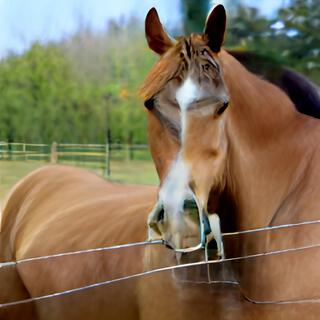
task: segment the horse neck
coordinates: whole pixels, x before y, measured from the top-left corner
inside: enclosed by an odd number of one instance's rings
[[[292,102],[285,93],[271,83],[263,80],[251,73],[234,58],[223,50],[221,57],[224,73],[224,78],[230,94],[231,106],[229,114],[230,122],[237,132],[238,137],[240,136],[244,143],[252,146],[269,140],[280,133],[296,118],[297,113]]]
[[[298,179],[296,172],[299,172],[301,150],[297,151],[296,131],[301,127],[301,118],[295,109],[293,104],[286,94],[271,84],[257,77],[249,72],[236,60],[225,52],[221,52],[221,59],[224,71],[224,78],[229,91],[231,104],[227,116],[227,133],[229,146],[228,159],[228,166],[229,186],[233,195],[233,199],[236,204],[236,227],[242,229],[259,227],[269,225],[272,221],[281,203],[288,193],[288,186],[294,183],[294,179]]]

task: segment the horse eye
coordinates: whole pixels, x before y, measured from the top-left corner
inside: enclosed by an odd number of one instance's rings
[[[200,53],[202,54],[200,55],[207,55],[208,54],[208,50],[206,49],[202,49]]]
[[[144,106],[149,110],[152,110],[154,106],[154,98],[151,98],[149,99],[144,102]]]
[[[222,115],[222,114],[227,108],[229,104],[229,101],[225,101],[221,107],[217,110],[217,115],[220,115],[218,116]]]
[[[210,64],[205,64],[202,66],[203,70],[207,70],[206,71],[210,69]]]

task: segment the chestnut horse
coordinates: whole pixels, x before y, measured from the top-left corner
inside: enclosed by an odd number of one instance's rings
[[[184,248],[185,231],[188,227],[185,216],[185,203],[194,197],[199,211],[210,217],[212,213],[219,213],[223,232],[252,229],[320,219],[320,201],[318,195],[320,191],[320,131],[319,120],[299,113],[290,99],[283,91],[251,73],[221,47],[223,43],[226,23],[226,14],[223,6],[219,5],[212,11],[207,20],[203,34],[193,34],[173,40],[166,34],[154,9],[150,11],[146,19],[146,36],[149,46],[160,58],[148,75],[141,91],[149,117],[150,148],[161,182],[157,212],[153,212],[149,220],[152,237],[161,237],[174,249]],[[320,297],[320,277],[317,271],[317,265],[320,261],[320,253],[311,251],[303,256],[290,255],[249,266],[244,263],[240,266],[239,279],[243,293],[257,301],[289,301]],[[307,233],[300,228],[294,233],[285,233],[279,238],[268,237],[263,244],[259,241],[243,242],[236,249],[239,255],[253,249],[257,252],[267,251],[280,243],[290,244],[290,248],[298,247],[307,239],[312,243],[319,243],[319,227]]]
[[[3,210],[0,237],[0,262],[71,251],[143,241],[147,234],[147,217],[157,199],[161,206],[159,212],[153,210],[151,233],[164,239],[173,248],[186,248],[194,245],[199,231],[185,209],[186,200],[195,200],[199,211],[209,218],[212,229],[221,227],[211,219],[214,212],[220,216],[222,233],[319,219],[319,146],[320,130],[318,120],[299,114],[286,94],[273,85],[251,74],[236,60],[221,48],[225,31],[226,19],[224,7],[219,5],[212,11],[207,20],[204,34],[178,38],[175,42],[165,33],[155,9],[151,9],[146,18],[146,35],[149,47],[161,56],[148,76],[141,90],[148,111],[150,148],[160,180],[160,189],[146,186],[124,186],[107,182],[93,174],[80,169],[58,166],[50,166],[33,172],[15,186]],[[318,267],[320,252],[312,249],[253,260],[245,260],[232,267],[240,284],[241,292],[233,287],[215,287],[201,283],[181,283],[166,272],[118,282],[69,295],[37,301],[0,309],[0,318],[54,319],[197,319],[201,316],[210,319],[299,319],[304,316],[316,320],[320,313],[320,308],[315,299],[320,297]],[[116,259],[103,259],[98,255],[74,255],[73,261],[59,260],[55,263],[46,259],[28,267],[18,264],[12,269],[0,268],[1,285],[0,298],[2,303],[54,293],[96,282],[107,275],[122,274],[175,261],[174,251],[166,248],[154,251],[149,247],[144,252],[130,251]],[[273,237],[269,235],[260,241],[245,238],[226,249],[226,257],[246,255],[250,252],[266,252],[283,245],[292,248],[300,247],[307,239],[308,243],[317,244],[319,240],[319,228],[315,226],[310,229],[300,228]],[[248,303],[242,296],[255,302],[272,303],[264,305]],[[298,301],[294,304],[278,303]]]

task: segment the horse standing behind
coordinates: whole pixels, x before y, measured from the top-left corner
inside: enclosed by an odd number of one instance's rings
[[[33,172],[19,182],[11,192],[3,211],[0,236],[1,262],[19,260],[27,258],[108,246],[144,241],[147,233],[146,224],[147,216],[156,201],[157,188],[152,186],[123,185],[107,182],[99,176],[82,169],[63,166],[47,166]],[[28,264],[17,265],[15,270],[0,268],[1,285],[0,303],[10,302],[67,290],[105,280],[108,274],[123,275],[135,269],[143,269],[139,267],[143,262],[142,255],[134,255],[135,251],[127,251],[125,257],[119,255],[112,260],[99,254],[74,256],[69,259],[51,259]],[[50,315],[54,319],[99,319],[110,315],[110,309],[105,306],[111,293],[99,294],[86,295],[78,300],[76,308],[66,308],[65,304],[56,302],[50,305],[55,311],[40,303],[25,310],[25,305],[17,307],[17,315],[10,309],[3,315],[3,319],[20,319],[23,313],[25,319],[50,319]],[[117,314],[126,319],[136,319],[135,307],[130,309],[130,303],[134,304],[134,296],[129,298],[126,309],[118,308]],[[88,303],[96,307],[87,309]]]

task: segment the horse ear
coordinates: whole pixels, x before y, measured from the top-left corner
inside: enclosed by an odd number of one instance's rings
[[[224,40],[224,36],[226,27],[226,12],[224,6],[220,4],[215,7],[210,13],[207,18],[204,30],[204,34],[206,35],[208,41],[208,45],[213,52],[218,53],[220,50]]]
[[[164,29],[161,23],[156,8],[151,8],[148,13],[145,20],[145,32],[147,41],[150,48],[152,50],[158,54],[162,55],[164,53],[171,47],[173,46],[173,42]]]

